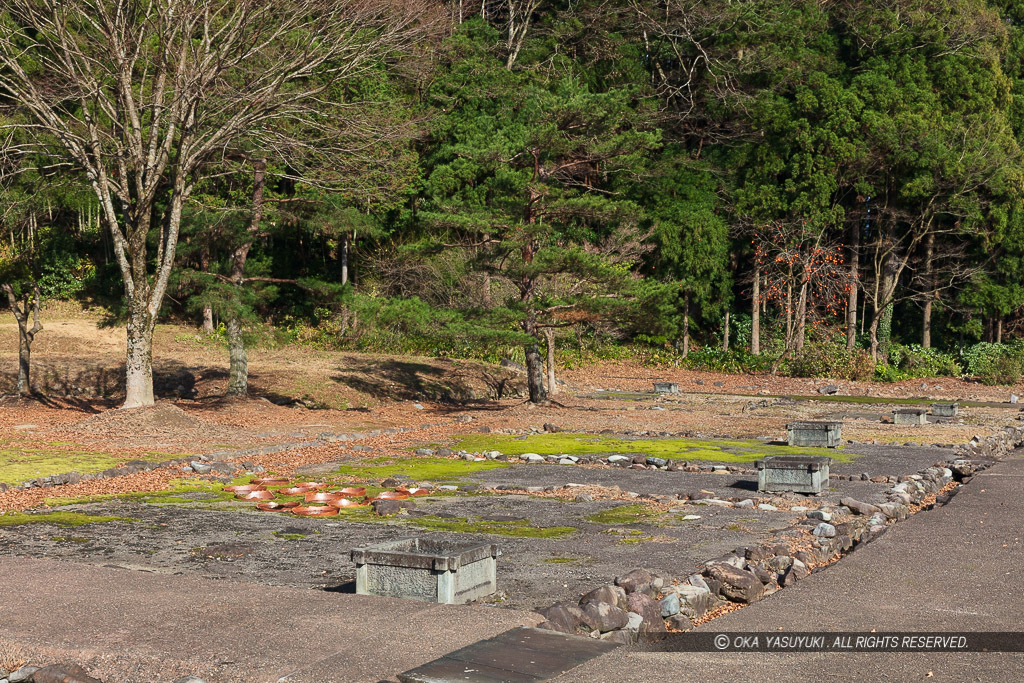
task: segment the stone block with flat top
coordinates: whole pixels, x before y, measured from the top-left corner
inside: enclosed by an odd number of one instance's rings
[[[897,409],[893,411],[894,424],[899,425],[923,425],[927,423],[927,409],[921,408],[905,408],[903,409]]]
[[[497,546],[492,544],[471,544],[415,538],[405,538],[366,547],[351,549],[351,559],[356,565],[356,593],[411,599],[448,604],[461,604],[492,594],[496,591],[496,558],[499,553]]]
[[[931,408],[932,414],[938,417],[956,417],[958,414],[958,403],[955,402],[951,403],[932,403]]]
[[[823,456],[770,456],[756,462],[758,477],[758,491],[773,493],[790,492],[817,494],[828,484],[831,458]]]
[[[842,444],[842,422],[832,421],[805,421],[803,422],[795,422],[787,424],[788,443],[790,446],[836,448]]]
[[[679,387],[678,383],[670,382],[654,382],[654,389],[656,393],[665,394],[679,394]]]

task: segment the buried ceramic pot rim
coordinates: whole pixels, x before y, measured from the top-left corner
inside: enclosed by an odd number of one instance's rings
[[[266,501],[268,502],[262,502],[257,504],[257,509],[264,511],[282,511],[294,508],[300,505],[298,501],[282,502]]]
[[[273,493],[269,491],[260,489],[261,490],[255,490],[243,492],[236,492],[235,497],[242,500],[270,500],[275,497]]]
[[[291,509],[291,512],[296,515],[301,516],[317,517],[337,515],[339,511],[338,507],[328,506],[299,506]]]

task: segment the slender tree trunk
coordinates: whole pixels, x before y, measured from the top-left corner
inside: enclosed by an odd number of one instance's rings
[[[31,342],[26,333],[27,331],[19,324],[19,371],[17,385],[17,391],[20,396],[25,397],[31,395],[30,369]]]
[[[793,308],[792,304],[793,276],[793,269],[791,264],[789,268],[787,283],[786,306],[786,336],[787,348],[791,348],[793,335]]]
[[[724,326],[723,339],[723,344],[722,348],[724,352],[729,352],[730,322],[730,311],[727,310],[725,314]]]
[[[1003,321],[1002,317],[998,317],[996,324],[996,344],[1003,344]]]
[[[341,263],[341,282],[342,286],[346,285],[349,280],[349,235],[347,231],[343,233],[342,240]]]
[[[760,351],[760,268],[758,263],[755,267],[753,281],[751,314],[752,312],[751,349],[752,355],[759,355]]]
[[[17,321],[19,332],[19,369],[17,385],[17,391],[20,396],[25,397],[31,395],[30,363],[31,355],[31,348],[35,335],[44,328],[39,320],[40,298],[40,291],[38,285],[33,284],[33,291],[31,296],[27,295],[23,297],[22,305],[19,306],[13,287],[5,282],[3,289],[7,296],[11,310]],[[30,316],[33,323],[29,328],[29,320]]]
[[[878,354],[883,361],[888,362],[891,347],[892,323],[894,309],[894,305],[891,301],[883,310],[878,331]]]
[[[209,305],[205,305],[202,310],[203,322],[203,331],[207,334],[212,334],[214,330],[213,311]],[[209,272],[210,261],[208,248],[204,247],[200,253],[200,266],[204,272]]]
[[[544,329],[546,341],[547,359],[547,385],[548,395],[552,396],[559,393],[556,379],[555,360],[555,330],[549,327]]]
[[[926,285],[928,288],[923,310],[922,327],[922,339],[921,344],[923,348],[931,348],[932,314],[933,304],[935,297],[934,268],[934,233],[929,233],[926,242],[924,277]]]
[[[872,321],[869,328],[870,342],[870,352],[872,359],[877,362],[879,355],[879,347],[878,330],[880,321],[880,317],[877,313],[872,316]]]
[[[244,285],[244,274],[247,257],[255,238],[259,231],[259,225],[263,215],[266,166],[266,160],[259,160],[255,162],[251,221],[244,242],[232,253],[232,264],[231,279],[240,290]],[[236,308],[235,312],[230,316],[227,322],[229,353],[229,384],[227,392],[228,396],[246,396],[248,388],[247,354],[245,348],[240,315]]]
[[[854,224],[851,231],[849,249],[849,287],[846,316],[847,327],[846,332],[846,345],[848,351],[853,351],[856,346],[857,322],[857,311],[859,287],[859,253],[860,225]]]
[[[147,309],[145,298],[136,297],[134,301],[130,301],[129,319],[127,325],[126,388],[125,402],[122,407],[127,409],[153,405],[154,399],[152,364],[152,342],[155,319]]]
[[[689,349],[689,296],[684,297],[683,328],[683,347],[682,356],[684,359],[688,357]]]
[[[547,401],[547,393],[544,386],[544,365],[538,342],[535,341],[524,346],[530,403],[539,404]],[[531,320],[524,324],[524,330],[527,334],[536,335],[535,321]]]
[[[237,316],[232,316],[228,321],[226,327],[230,361],[229,374],[229,381],[227,394],[233,396],[246,396],[248,386],[247,355],[242,332],[241,322]]]
[[[806,333],[807,305],[808,291],[809,283],[805,281],[802,285],[799,294],[796,315],[796,322],[795,337],[793,341],[793,348],[798,351],[804,348]]]

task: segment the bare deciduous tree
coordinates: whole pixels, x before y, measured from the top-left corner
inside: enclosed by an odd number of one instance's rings
[[[110,232],[123,281],[128,311],[125,408],[153,404],[152,334],[174,263],[183,206],[210,163],[244,139],[257,139],[277,123],[305,116],[314,105],[323,109],[322,93],[342,80],[360,76],[413,41],[428,3],[424,0],[312,0],[297,4],[266,0],[9,0],[0,12],[0,93],[25,115],[42,151],[81,168],[100,202],[102,218]],[[156,254],[151,254],[151,232],[155,234]]]

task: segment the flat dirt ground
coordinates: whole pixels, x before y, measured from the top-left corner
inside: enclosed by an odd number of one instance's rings
[[[38,400],[0,399],[0,484],[17,485],[30,478],[70,472],[96,472],[133,460],[157,461],[239,451],[236,464],[290,477],[385,487],[400,483],[454,484],[458,490],[416,499],[417,508],[383,519],[363,510],[320,520],[256,511],[252,503],[231,500],[222,490],[230,478],[200,477],[175,465],[127,476],[49,488],[10,489],[0,495],[0,553],[49,557],[155,572],[180,573],[323,590],[353,590],[349,549],[413,534],[497,544],[501,550],[497,604],[533,609],[575,596],[641,565],[685,575],[699,562],[739,547],[774,539],[798,545],[807,539],[802,513],[791,507],[833,507],[842,496],[881,501],[889,484],[870,480],[911,473],[951,457],[953,446],[1016,423],[1020,411],[1008,398],[1023,387],[991,387],[946,377],[890,384],[837,382],[839,397],[818,397],[818,388],[831,382],[755,375],[723,375],[616,362],[563,372],[565,389],[549,407],[533,407],[523,402],[524,376],[516,370],[477,362],[361,354],[294,347],[250,351],[251,398],[226,400],[227,350],[191,327],[159,325],[154,350],[158,406],[134,411],[116,411],[123,374],[124,330],[99,327],[97,314],[50,309],[32,351]],[[814,498],[757,495],[753,459],[714,455],[738,443],[761,458],[793,419],[843,419],[845,447],[837,451],[829,492]],[[416,448],[459,448],[468,437],[476,444],[503,444],[534,434],[523,447],[570,444],[544,441],[544,424],[594,440],[588,454],[645,452],[629,440],[645,438],[647,447],[681,448],[679,458],[699,467],[677,472],[589,465],[535,465],[415,456]],[[906,401],[961,401],[961,416],[951,421],[911,427],[891,425],[891,410]],[[0,326],[0,392],[11,393],[17,366],[14,320]],[[695,491],[768,505],[777,510],[721,508],[673,502],[677,495]],[[653,381],[677,381],[683,393],[666,397],[649,393]],[[326,436],[341,434],[360,438],[336,442]],[[617,439],[603,451],[602,437]],[[733,468],[708,471],[716,462]]]

